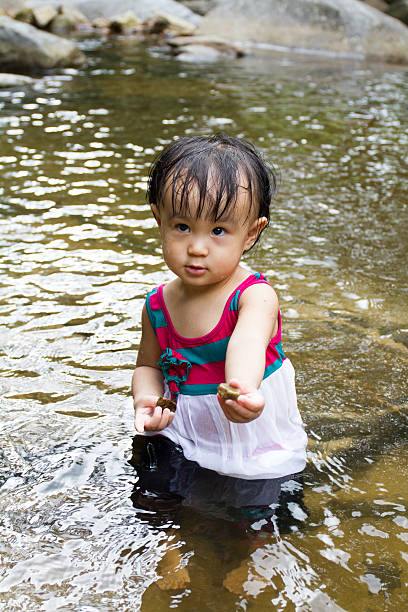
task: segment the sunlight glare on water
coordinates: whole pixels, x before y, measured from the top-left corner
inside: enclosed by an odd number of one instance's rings
[[[8,611],[101,610],[233,609],[382,611],[406,604],[408,551],[407,373],[408,369],[407,268],[407,190],[406,69],[263,53],[234,62],[202,66],[182,65],[159,49],[113,39],[110,43],[82,42],[90,62],[84,69],[46,76],[29,89],[0,90],[0,157],[1,341],[0,352],[2,425],[0,455],[1,546],[0,600]],[[136,512],[131,498],[136,479],[130,463],[133,429],[129,387],[140,335],[140,316],[146,292],[171,277],[162,262],[157,230],[144,196],[149,167],[157,152],[176,135],[220,131],[251,139],[278,168],[280,185],[267,234],[247,259],[248,265],[266,274],[279,293],[284,323],[284,349],[295,365],[300,408],[310,439],[304,491],[309,517],[296,503],[291,509],[295,524],[278,538],[253,526],[252,534],[239,532],[234,523],[184,505],[175,519],[155,524],[148,510]],[[165,552],[172,550],[181,566],[188,568],[190,582],[175,590],[161,589],[155,584]]]

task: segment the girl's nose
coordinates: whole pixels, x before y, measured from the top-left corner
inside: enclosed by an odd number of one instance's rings
[[[208,248],[205,239],[200,237],[196,237],[192,236],[188,246],[188,254],[196,256],[206,256],[208,253]]]

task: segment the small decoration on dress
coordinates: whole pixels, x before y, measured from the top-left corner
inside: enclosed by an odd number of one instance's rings
[[[180,393],[180,386],[186,381],[192,364],[182,355],[173,349],[167,348],[162,354],[157,364],[161,367],[165,380],[167,381],[171,397],[171,400],[175,401]]]

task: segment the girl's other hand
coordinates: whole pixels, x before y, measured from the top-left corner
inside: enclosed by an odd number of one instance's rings
[[[226,417],[231,421],[237,423],[244,423],[249,422],[259,417],[263,410],[265,403],[262,393],[255,387],[239,383],[237,379],[231,379],[228,383],[232,386],[240,389],[241,393],[237,399],[238,400],[224,400],[218,394],[217,396],[221,407]]]
[[[135,428],[138,433],[143,433],[146,431],[161,431],[173,421],[175,414],[171,412],[168,408],[162,408],[156,405],[157,404],[158,396],[154,395],[147,395],[134,401],[135,413]]]

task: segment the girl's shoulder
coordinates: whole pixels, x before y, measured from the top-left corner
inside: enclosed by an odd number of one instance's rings
[[[165,316],[163,310],[163,306],[162,293],[164,285],[159,285],[153,289],[148,292],[145,299],[145,307],[147,311],[150,321],[154,329],[158,327],[163,327],[165,320]]]
[[[239,310],[242,306],[255,301],[261,301],[271,303],[275,306],[278,306],[278,297],[275,290],[267,279],[263,274],[255,272],[249,272],[247,276],[234,291],[231,297],[231,309],[235,310]]]

